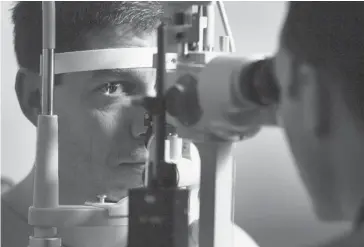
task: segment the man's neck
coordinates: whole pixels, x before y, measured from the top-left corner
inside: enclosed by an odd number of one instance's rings
[[[34,175],[33,171],[32,171],[19,183],[13,187],[7,192],[2,196],[2,200],[3,200],[15,211],[19,214],[20,214],[25,218],[27,218],[28,212],[29,207],[33,204],[33,187]]]

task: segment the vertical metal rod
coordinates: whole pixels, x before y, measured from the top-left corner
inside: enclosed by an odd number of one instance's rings
[[[222,142],[210,141],[212,142],[199,143],[198,148],[201,158],[200,202],[199,219],[199,247],[208,247],[233,246],[233,230],[231,222],[232,210],[233,210],[232,199],[234,195],[233,186],[234,185],[233,181],[234,163],[232,155],[233,143],[227,142]]]
[[[198,6],[198,11],[197,13],[199,25],[199,36],[198,47],[198,51],[201,52],[204,50],[204,34],[205,30],[200,22],[201,18],[202,16],[203,18],[203,8],[202,6]]]
[[[214,50],[215,32],[215,6],[214,2],[213,2],[208,5],[203,7],[204,11],[203,15],[207,17],[207,28],[205,29],[203,41],[204,43],[204,50],[207,51],[212,51]]]
[[[223,1],[217,1],[217,5],[221,18],[224,29],[227,36],[229,37],[230,41],[230,52],[236,52],[235,40],[234,40],[231,29],[228,19],[225,7]]]
[[[42,1],[42,28],[43,32],[42,39],[42,62],[41,66],[42,80],[42,113],[38,116],[37,135],[36,165],[34,181],[33,202],[33,207],[38,208],[53,208],[59,206],[58,170],[58,125],[57,116],[53,115],[53,98],[54,76],[54,60],[55,38],[56,9],[54,1]],[[29,242],[29,247],[36,247],[42,245],[60,246],[60,240],[57,236],[57,227],[51,227],[34,226],[34,236],[30,237]]]
[[[157,90],[156,96],[158,100],[162,100],[163,104],[163,109],[158,109],[160,110],[158,115],[153,117],[154,119],[155,136],[156,146],[155,150],[156,152],[155,159],[152,165],[152,173],[154,181],[158,178],[158,166],[160,163],[165,161],[165,154],[166,124],[165,105],[164,101],[165,73],[166,68],[165,59],[165,25],[163,22],[158,28],[158,39],[157,44],[158,52],[157,71],[156,92]]]
[[[43,32],[42,69],[42,115],[53,115],[53,101],[54,79],[54,61],[55,37],[55,22],[56,24],[55,15],[55,1],[48,1],[50,2],[42,1],[42,8],[43,20],[42,24]]]
[[[219,39],[220,51],[223,52],[229,52],[230,50],[230,40],[229,36],[220,36]]]
[[[54,50],[52,49],[43,49],[42,55],[43,55],[42,63],[43,69],[42,68],[43,73],[42,80],[42,115],[53,115],[53,96],[54,78],[53,74],[54,68]]]

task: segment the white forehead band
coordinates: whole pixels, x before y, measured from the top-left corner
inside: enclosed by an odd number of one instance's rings
[[[117,49],[106,49],[96,50],[80,51],[60,53],[56,53],[54,58],[55,62],[54,74],[58,74],[89,71],[113,69],[120,69],[124,68],[128,69],[133,68],[154,68],[154,56],[157,52],[157,48],[119,48]],[[175,60],[173,54],[167,54],[166,68],[171,68]],[[42,68],[42,54],[40,57],[40,68]]]

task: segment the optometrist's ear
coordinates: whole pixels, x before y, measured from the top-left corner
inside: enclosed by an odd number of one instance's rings
[[[41,77],[37,74],[26,69],[19,69],[16,76],[15,89],[19,104],[22,111],[26,118],[35,126],[37,125],[37,117],[41,112]]]

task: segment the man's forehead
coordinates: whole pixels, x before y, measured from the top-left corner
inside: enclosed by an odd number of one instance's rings
[[[155,47],[157,42],[155,32],[141,34],[137,35],[126,27],[122,26],[118,27],[104,29],[100,30],[93,30],[88,33],[82,41],[81,46],[88,50],[103,49],[118,48],[141,47]]]

